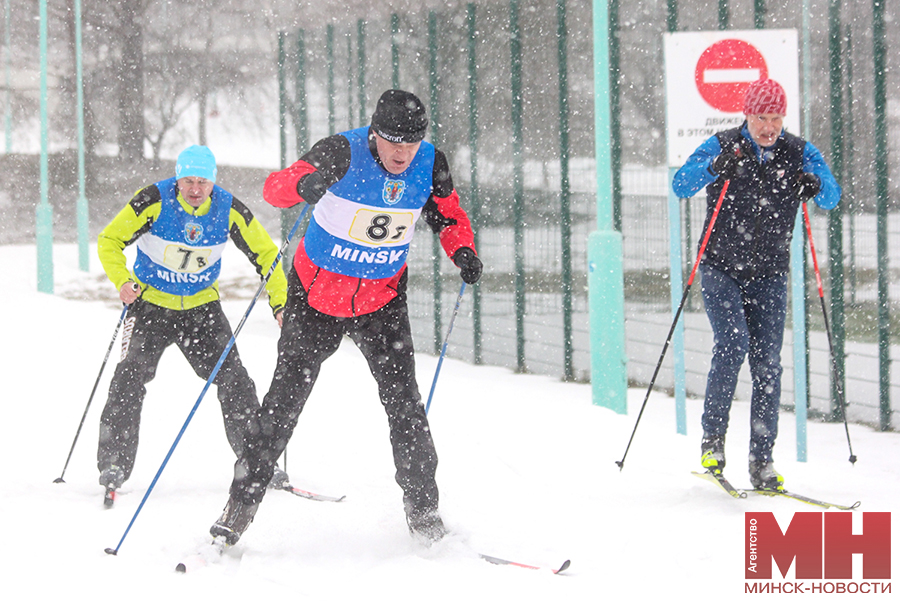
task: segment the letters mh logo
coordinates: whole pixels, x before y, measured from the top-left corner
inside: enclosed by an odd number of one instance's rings
[[[796,579],[850,579],[860,574],[853,575],[852,556],[857,553],[862,556],[862,578],[867,580],[876,579],[891,579],[891,514],[887,512],[866,512],[861,515],[862,527],[857,535],[853,533],[854,514],[843,512],[796,512],[787,530],[783,533],[771,512],[746,512],[745,517],[745,579],[771,579],[773,560],[784,578],[794,562]]]

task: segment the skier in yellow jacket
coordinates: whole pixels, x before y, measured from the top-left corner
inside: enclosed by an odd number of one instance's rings
[[[265,229],[242,202],[215,184],[217,169],[213,153],[205,146],[190,146],[178,156],[175,176],[140,189],[98,237],[98,252],[103,268],[129,310],[123,330],[122,356],[111,382],[107,402],[101,418],[98,453],[99,482],[107,489],[105,503],[111,507],[116,491],[131,474],[137,453],[140,416],[147,383],[153,379],[163,350],[175,343],[200,378],[208,379],[233,334],[220,304],[217,280],[221,267],[221,256],[229,238],[245,254],[261,277],[268,273],[279,251]],[[238,457],[242,456],[245,435],[257,420],[259,403],[254,384],[233,345],[214,380],[222,410],[228,442]],[[282,310],[286,302],[286,278],[279,264],[266,283],[270,307],[280,327]],[[124,247],[136,242],[137,255],[131,270],[127,266]]]

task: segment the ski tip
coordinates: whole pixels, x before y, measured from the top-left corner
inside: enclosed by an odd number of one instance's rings
[[[861,501],[857,501],[848,507],[850,508],[848,509],[852,510],[857,508],[861,505]]]
[[[570,560],[568,559],[563,562],[563,563],[561,567],[554,571],[555,574],[559,574],[563,572],[569,568],[571,564]]]
[[[176,573],[186,573],[187,568],[185,564],[183,563],[178,563],[175,568]]]

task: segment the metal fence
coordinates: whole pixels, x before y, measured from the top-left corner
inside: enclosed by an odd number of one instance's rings
[[[432,118],[431,140],[449,154],[457,188],[475,223],[479,253],[486,264],[483,280],[468,293],[456,323],[449,356],[582,382],[590,379],[586,249],[588,234],[596,228],[593,149],[584,129],[591,130],[590,44],[589,3],[566,2],[512,2],[488,3],[360,21],[346,31],[306,32],[306,49],[321,37],[325,54],[318,74],[297,73],[309,81],[309,123],[328,124],[331,131],[368,122],[369,101],[389,86],[405,87],[425,98]],[[661,90],[651,84],[661,79],[661,35],[671,23],[658,4],[649,13],[638,3],[616,3],[610,26],[618,28],[618,65],[614,159],[615,221],[623,233],[628,375],[633,386],[648,383],[671,322],[666,168],[649,166],[660,153]],[[879,403],[880,372],[877,321],[876,267],[889,256],[877,254],[872,174],[858,170],[865,144],[861,144],[852,161],[842,161],[839,176],[845,180],[844,214],[837,222],[814,214],[814,235],[825,280],[830,283],[830,246],[842,239],[844,303],[830,303],[839,332],[850,419],[890,428],[898,425],[898,411]],[[410,303],[418,350],[438,352],[459,287],[458,272],[424,231],[419,233],[410,256]],[[814,287],[807,302],[809,413],[827,420],[835,417],[828,347]],[[694,290],[684,312],[687,394],[702,396],[713,342],[698,293]],[[687,270],[693,261],[704,214],[703,198],[683,202],[682,241]],[[783,405],[793,406],[791,332],[787,332],[784,350]],[[798,26],[801,16],[798,5],[771,6],[767,17],[780,26]],[[813,31],[814,61],[819,61],[830,42],[827,31]],[[897,248],[898,215],[890,215],[887,248]],[[661,389],[673,386],[671,357],[656,383]],[[749,376],[744,373],[736,396],[749,399]],[[697,10],[696,3],[676,3],[683,19]],[[849,112],[854,115],[865,91],[858,86]],[[818,143],[827,157],[845,147]],[[895,398],[900,380],[890,372],[890,395]],[[721,15],[705,28],[722,27]],[[640,82],[648,88],[645,101],[640,98]],[[642,165],[621,165],[631,159],[642,159]],[[742,15],[751,28],[760,22]],[[871,126],[858,119],[857,131]],[[695,20],[701,29],[708,15]],[[812,134],[822,131],[818,120]]]
[[[468,290],[449,348],[450,356],[578,381],[590,379],[587,285],[587,238],[597,225],[594,157],[592,0],[480,0],[478,4],[450,1],[390,15],[380,4],[354,22],[336,21],[278,35],[277,56],[283,165],[301,154],[318,138],[367,123],[380,92],[393,86],[411,90],[424,99],[432,121],[428,138],[448,154],[457,188],[476,229],[478,251],[486,264],[483,280]],[[894,157],[900,140],[900,111],[890,109],[887,151],[876,151],[877,82],[895,84],[892,67],[900,58],[900,44],[887,48],[886,69],[876,69],[874,31],[885,27],[888,39],[900,39],[900,8],[827,0],[718,0],[625,0],[608,2],[611,29],[614,221],[623,234],[628,376],[635,387],[648,383],[671,321],[667,200],[668,186],[665,162],[665,109],[662,42],[664,32],[762,27],[803,29],[811,41],[806,67],[816,74],[803,112],[812,117],[809,131],[801,132],[821,149],[844,187],[843,214],[835,219],[814,213],[814,235],[841,344],[850,419],[897,428],[898,409],[880,406],[882,368],[879,323],[888,311],[891,359],[899,339],[897,270],[890,270],[886,301],[877,286],[900,243],[900,214],[892,211],[884,224],[876,216],[877,181],[874,165],[887,166],[893,205],[900,196],[900,176]],[[424,228],[416,238],[410,258],[410,304],[418,350],[438,352],[460,283],[457,271]],[[810,409],[826,419],[834,415],[827,346],[813,288],[808,306]],[[688,393],[702,396],[712,343],[699,295],[693,292],[684,313]],[[704,213],[701,198],[682,203],[682,246],[686,264],[693,260]],[[784,405],[793,404],[793,358],[789,331],[784,348]],[[656,383],[661,389],[673,386],[671,356]],[[900,377],[889,368],[889,395],[896,400]],[[898,106],[899,85],[887,85],[889,109]],[[830,298],[833,281],[844,289],[840,299]],[[743,379],[737,396],[748,398],[750,385]],[[877,20],[874,6],[889,12]]]
[[[623,196],[622,211],[626,307],[626,342],[629,380],[633,386],[647,386],[671,323],[666,169],[628,168],[622,171]],[[873,272],[878,260],[874,242],[876,216],[871,213],[850,213],[844,217],[847,289],[846,397],[849,419],[875,425],[880,423],[878,347],[874,329],[877,296]],[[526,307],[526,365],[529,372],[565,377],[559,257],[560,239],[558,224],[527,222],[526,264],[530,273]],[[482,224],[480,253],[486,265],[485,279],[477,285],[482,298],[482,362],[517,369],[515,312],[512,288],[511,223]],[[436,299],[430,270],[433,258],[431,245],[419,243],[410,255],[411,281],[410,303],[416,337],[421,350],[431,350],[437,342],[433,316],[436,304],[441,306],[445,317],[453,308],[459,279],[451,263],[442,262],[443,293]],[[590,366],[586,274],[586,235],[594,229],[595,203],[592,193],[578,193],[572,208],[576,223],[573,236],[574,273],[573,336],[575,372],[578,380],[590,380]],[[824,420],[833,418],[830,356],[811,265],[807,274],[808,288],[810,415]],[[703,396],[713,342],[698,286],[693,288],[684,311],[686,382],[688,395]],[[473,299],[467,298],[455,324],[448,355],[469,361],[475,360]],[[683,243],[687,259],[685,271],[691,268],[705,213],[705,198],[699,195],[684,205]],[[792,338],[788,328],[783,351],[783,407],[790,409],[794,403]],[[812,213],[813,235],[825,281],[829,280],[828,265],[820,258],[828,256],[828,224],[824,214]],[[671,354],[657,378],[657,389],[668,390],[674,385]],[[900,213],[891,213],[888,230],[891,248],[900,248]],[[751,389],[748,369],[742,372],[736,398],[749,401]],[[529,203],[547,203],[547,191],[528,191]],[[892,399],[900,392],[900,375],[892,369],[890,386]],[[900,298],[900,282],[894,277],[890,292],[891,298]],[[893,327],[891,355],[896,357],[898,328]],[[896,428],[899,411],[893,408],[890,419]]]

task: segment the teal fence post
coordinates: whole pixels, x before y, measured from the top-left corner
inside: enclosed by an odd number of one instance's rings
[[[84,105],[83,90],[82,47],[81,19],[82,21],[81,0],[74,0],[75,42],[76,68],[76,106],[77,128],[78,182],[78,197],[76,203],[76,212],[77,234],[79,253],[79,268],[83,271],[88,272],[90,267],[89,250],[89,209],[85,189],[84,119],[83,110]]]
[[[765,0],[754,0],[754,29],[763,29],[765,28],[766,4]]]
[[[876,190],[878,267],[878,305],[879,399],[880,429],[885,432],[892,428],[892,416],[890,392],[890,298],[889,291],[890,275],[888,263],[888,231],[887,224],[889,196],[888,149],[888,137],[886,89],[886,58],[884,0],[873,0],[873,42],[875,137],[875,160]]]
[[[624,317],[623,257],[622,236],[613,227],[610,118],[609,26],[606,2],[602,0],[593,0],[594,97],[595,101],[595,149],[597,180],[597,230],[591,233],[588,240],[588,274],[589,288],[592,392],[593,402],[623,414],[627,412],[627,383]]]
[[[729,7],[729,0],[718,0],[718,30],[727,30],[729,27],[730,16]]]
[[[619,27],[619,0],[607,0],[608,20],[610,34],[609,38],[610,104],[610,135],[611,157],[613,228],[617,231],[622,232],[622,193],[621,176],[622,154],[621,129],[619,117],[621,113],[620,104],[620,54],[618,33]]]
[[[309,148],[308,102],[306,83],[305,40],[305,34],[303,29],[298,29],[296,41],[295,90],[294,102],[295,152],[298,157]],[[296,216],[291,223],[296,222]]]
[[[566,0],[557,0],[558,81],[559,93],[560,147],[560,225],[562,310],[563,324],[563,379],[567,381],[575,380],[573,357],[574,353],[573,340],[573,310],[572,255],[571,251],[572,241],[572,222],[570,204],[569,143],[569,124],[567,42],[566,9]]]
[[[47,0],[40,0],[39,10],[40,26],[39,40],[40,58],[40,200],[36,208],[37,283],[37,291],[52,294],[54,290],[53,247],[53,211],[49,201],[48,134],[47,47]]]
[[[369,120],[366,111],[366,88],[365,84],[366,70],[366,23],[364,19],[358,19],[357,24],[357,76],[358,98],[359,124],[361,126],[367,124]]]
[[[684,252],[682,252],[682,200],[675,195],[672,184],[677,168],[669,167],[667,183],[670,264],[669,268],[670,282],[670,301],[673,318],[678,311],[684,291],[684,253],[690,256],[692,241],[690,222],[690,199],[684,199]],[[686,410],[686,380],[684,330],[684,322],[687,317],[683,317],[675,324],[672,339],[673,355],[673,388],[675,403],[676,433],[687,435]],[[667,33],[677,32],[677,0],[667,0]],[[686,304],[690,307],[690,297]]]
[[[476,249],[480,248],[481,212],[481,201],[478,180],[478,116],[477,93],[477,67],[476,44],[477,40],[476,17],[476,7],[474,3],[467,3],[468,56],[469,143],[470,155],[470,200],[469,213],[474,229],[474,240]],[[477,284],[472,286],[473,326],[473,363],[479,365],[483,363],[482,320],[482,300],[481,287]]]
[[[11,23],[11,0],[5,0],[5,21],[4,40],[7,51],[4,55],[5,87],[5,150],[7,154],[12,153],[12,124],[11,101],[11,37],[10,33]]]
[[[791,303],[792,325],[792,345],[794,369],[794,395],[796,430],[796,450],[798,462],[805,462],[807,458],[807,409],[808,399],[807,354],[806,306],[805,255],[805,232],[802,213],[798,212],[795,223],[793,237],[791,243]]]
[[[806,462],[808,457],[807,425],[809,396],[807,307],[806,298],[806,234],[802,215],[799,211],[795,223],[791,247],[791,303],[792,325],[792,346],[794,369],[794,392],[796,443],[797,462]],[[809,30],[810,0],[803,0],[802,39],[802,47],[803,67],[802,71],[803,87],[803,133],[808,139],[811,134],[811,59]]]
[[[326,26],[326,83],[328,119],[328,132],[330,136],[336,133],[335,128],[336,117],[335,114],[335,76],[334,69],[335,65],[334,42],[334,26],[330,24]]]
[[[672,315],[676,315],[684,293],[684,288],[682,268],[683,264],[681,223],[681,200],[675,194],[672,187],[672,182],[677,169],[670,167],[668,175],[668,208],[670,271],[670,296]],[[677,434],[687,435],[686,414],[686,385],[684,331],[684,316],[675,325],[672,339],[676,428]]]
[[[279,133],[280,155],[280,169],[286,168],[287,154],[286,123],[287,106],[285,72],[285,32],[278,32],[277,65],[278,86],[279,108]],[[283,224],[282,225],[282,238],[286,235]]]
[[[399,15],[396,13],[391,13],[391,63],[392,67],[391,72],[392,89],[400,89],[400,71],[399,64],[400,62],[398,40],[399,32]]]
[[[841,420],[844,408],[838,408],[839,396],[838,390],[846,390],[845,373],[845,341],[846,337],[844,297],[843,231],[844,206],[840,203],[828,213],[829,224],[828,241],[831,294],[831,322],[833,338],[834,357],[836,366],[832,388],[832,405],[829,419],[835,421]],[[830,0],[829,11],[829,48],[831,144],[831,168],[839,185],[843,183],[844,169],[843,145],[844,131],[843,121],[844,111],[843,106],[842,45],[840,21],[840,8],[841,0]]]
[[[354,89],[353,74],[352,31],[348,31],[346,39],[347,43],[347,107],[348,129],[353,129],[353,87]]]
[[[509,8],[510,41],[511,98],[512,148],[514,236],[515,294],[515,307],[517,372],[523,373],[527,371],[525,347],[525,318],[526,306],[524,244],[524,215],[525,211],[524,190],[524,148],[522,115],[523,111],[522,92],[522,64],[521,41],[519,25],[519,0],[511,0]]]
[[[296,39],[296,58],[294,66],[294,97],[293,108],[290,112],[294,126],[294,155],[297,159],[309,148],[308,103],[306,88],[305,35],[303,28],[297,30]],[[300,214],[303,206],[297,205],[293,207],[281,209],[280,213],[282,240],[287,239],[293,226]],[[282,265],[287,266],[292,264],[294,249],[289,247],[285,249],[282,258]],[[287,83],[283,81],[284,88],[283,95],[285,99],[285,110],[287,110]],[[282,170],[288,164],[287,156],[283,156]],[[286,74],[285,66],[282,64],[282,71]],[[284,134],[286,137],[286,121]]]
[[[429,11],[427,20],[428,63],[431,129],[431,141],[436,147],[440,147],[441,143],[439,99],[439,80],[437,70],[437,19],[435,11]],[[432,236],[432,266],[433,288],[433,338],[435,354],[440,354],[441,350],[442,328],[442,297],[441,262],[442,247],[438,236]]]

